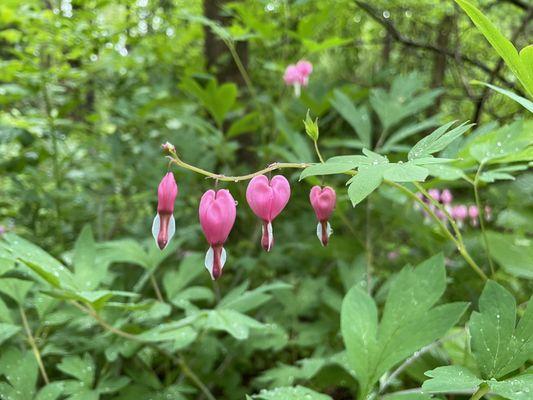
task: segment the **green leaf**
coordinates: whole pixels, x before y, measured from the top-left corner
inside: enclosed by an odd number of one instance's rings
[[[486,86],[497,92],[506,96],[518,103],[528,110],[529,112],[533,113],[533,102],[523,97],[518,95],[515,93],[497,86],[487,83],[476,81],[472,83]],[[533,46],[527,46],[532,48]],[[533,64],[533,59],[532,62]]]
[[[193,281],[205,271],[202,268],[204,261],[204,254],[193,252],[186,255],[179,265],[179,267],[171,270],[166,273],[163,280],[163,285],[168,299],[172,299],[175,297]]]
[[[439,126],[440,115],[436,115],[419,123],[414,124],[403,127],[390,136],[385,143],[382,148],[383,151],[386,152],[390,151],[395,144],[399,143],[408,138],[414,135],[427,129]]]
[[[366,393],[371,389],[372,381],[372,368],[376,363],[376,359],[378,355],[378,348],[377,337],[378,323],[377,308],[372,298],[362,289],[358,287],[353,287],[346,295],[342,303],[341,316],[341,330],[350,365],[353,369],[361,386],[360,393]]]
[[[425,165],[425,167],[428,171],[430,175],[438,178],[444,180],[456,180],[461,179],[467,177],[462,170],[458,168],[440,164],[432,164],[430,165]]]
[[[531,97],[533,97],[533,73],[531,69],[531,64],[523,63],[530,58],[526,55],[522,60],[514,46],[508,39],[504,37],[495,25],[478,9],[468,0],[455,0],[460,7],[465,11],[477,27],[515,75],[521,82],[524,87]]]
[[[425,375],[431,378],[423,382],[422,386],[423,392],[432,393],[449,393],[465,391],[475,391],[478,386],[485,381],[476,376],[475,374],[465,367],[452,365],[454,366],[449,366],[439,367],[430,371],[425,372]]]
[[[471,347],[482,375],[485,378],[499,378],[517,369],[531,356],[533,336],[533,331],[525,332],[520,328],[520,335],[515,334],[516,310],[515,298],[504,288],[492,280],[486,284],[479,300],[479,312],[473,312],[470,319]],[[528,307],[528,312],[523,317],[524,321],[520,322],[519,326],[532,327],[533,321],[529,320],[533,317],[533,308]]]
[[[263,285],[251,290],[245,291],[248,286],[248,282],[244,282],[244,283],[229,293],[221,300],[217,306],[219,308],[233,309],[242,313],[248,312],[260,306],[269,301],[272,297],[272,293],[281,290],[287,290],[292,288],[291,285],[281,282]]]
[[[236,311],[227,309],[210,310],[206,322],[206,328],[227,332],[236,339],[240,340],[244,340],[248,338],[250,329],[260,329],[265,326],[256,320]]]
[[[57,366],[58,369],[68,375],[73,377],[82,382],[88,387],[92,387],[94,382],[95,372],[95,367],[94,362],[91,356],[86,352],[83,357],[77,356],[70,356],[64,357],[61,361]]]
[[[252,112],[245,115],[232,123],[229,128],[226,135],[229,138],[233,138],[240,135],[244,133],[252,133],[256,131],[259,126],[260,120],[258,112]]]
[[[408,159],[410,160],[418,158],[425,157],[442,150],[451,143],[458,138],[472,126],[475,124],[466,125],[466,122],[449,131],[447,130],[457,121],[452,121],[435,130],[429,135],[425,137],[415,144],[408,154]]]
[[[296,386],[294,387],[280,387],[270,390],[262,390],[259,394],[251,396],[253,399],[268,400],[331,400],[331,397],[316,392],[310,389],[300,386]]]
[[[354,167],[352,163],[343,163],[329,162],[324,163],[316,164],[306,168],[301,172],[299,180],[301,180],[311,176],[322,175],[340,174],[349,171],[353,169]]]
[[[0,292],[1,292],[7,295],[17,302],[20,305],[22,305],[28,293],[34,284],[33,282],[19,279],[15,278],[2,278],[0,281]]]
[[[74,277],[69,270],[64,267],[61,263],[37,246],[13,234],[5,234],[3,237],[12,253],[19,260],[52,286],[75,290],[77,287]]]
[[[101,243],[98,246],[98,252],[100,252],[100,261],[108,264],[115,263],[128,263],[141,266],[147,269],[152,269],[153,267],[152,259],[148,256],[140,244],[133,240],[129,239],[125,239],[123,240],[118,240]]]
[[[489,381],[488,383],[491,389],[491,393],[493,393],[506,398],[514,400],[530,400],[533,393],[533,373],[526,373],[500,382]]]
[[[40,390],[37,394],[34,400],[55,400],[62,394],[64,385],[63,382],[54,382],[47,385]]]
[[[330,102],[337,112],[350,124],[365,147],[370,147],[371,137],[371,121],[368,110],[364,105],[358,108],[354,105],[349,97],[340,90],[336,89]]]
[[[14,335],[20,331],[20,329],[18,326],[6,323],[0,323],[0,345]]]
[[[467,303],[451,303],[433,307],[445,290],[445,279],[444,259],[442,255],[438,255],[420,264],[417,268],[405,267],[392,281],[380,324],[377,327],[377,308],[372,298],[360,289],[351,289],[343,302],[341,314],[341,329],[347,349],[350,365],[354,370],[360,385],[360,397],[364,398],[383,374],[421,348],[443,336],[459,319],[467,307]]]
[[[380,186],[383,180],[383,174],[386,168],[384,165],[376,165],[369,167],[360,167],[357,174],[348,181],[349,185],[348,192],[349,197],[354,207],[362,201],[375,190]]]
[[[528,279],[533,279],[533,244],[530,239],[522,236],[513,234],[488,231],[487,236],[489,244],[491,257],[507,272],[515,276]]]
[[[11,398],[18,400],[28,400],[34,397],[38,374],[38,366],[35,357],[31,351],[22,351],[14,347],[3,349],[0,355],[0,375],[4,375],[8,383],[0,387],[0,394],[7,393],[2,389],[6,388],[12,394]]]
[[[105,277],[107,270],[107,265],[104,263],[95,263],[96,248],[91,227],[89,225],[85,225],[76,242],[74,249],[73,262],[75,278],[80,285],[80,288],[84,290],[91,290],[96,288]]]
[[[426,168],[415,165],[409,162],[407,163],[396,163],[390,164],[389,168],[385,169],[383,177],[385,179],[396,182],[403,182],[424,181],[428,175],[428,171]]]

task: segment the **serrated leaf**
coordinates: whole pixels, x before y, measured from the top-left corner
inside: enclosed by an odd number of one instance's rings
[[[504,288],[493,281],[488,281],[479,300],[479,312],[472,312],[469,325],[471,336],[471,345],[473,353],[483,377],[488,379],[501,377],[513,371],[522,365],[530,356],[533,337],[533,331],[526,333],[521,332],[522,336],[518,337],[515,333],[516,313],[516,305],[514,297]],[[528,320],[533,317],[533,312],[529,312],[524,315],[526,319],[523,326],[531,326],[532,322]]]
[[[465,391],[475,391],[478,386],[485,381],[476,376],[475,374],[465,367],[453,365],[454,366],[449,366],[439,367],[430,371],[425,372],[425,375],[431,378],[423,382],[422,388],[423,392],[430,393],[449,393]]]
[[[280,387],[270,390],[263,390],[258,394],[252,396],[253,399],[268,400],[333,400],[329,396],[319,393],[307,388],[300,386],[296,386],[294,387]]]
[[[0,291],[8,296],[14,300],[20,305],[22,305],[28,293],[34,284],[34,283],[30,281],[13,278],[2,278],[0,281]]]
[[[0,323],[0,345],[20,331],[20,327],[11,324],[5,323]]]
[[[365,147],[370,146],[371,134],[371,122],[368,110],[364,105],[358,108],[354,105],[349,97],[341,91],[336,89],[330,102],[335,109],[350,125],[354,130]]]
[[[349,180],[348,195],[354,207],[362,201],[375,190],[380,186],[383,180],[383,175],[385,168],[381,165],[377,165],[370,167],[360,167],[357,174]]]
[[[57,366],[58,369],[64,373],[75,378],[81,382],[88,387],[92,387],[94,382],[95,372],[95,365],[93,360],[91,356],[86,352],[83,357],[77,356],[70,356],[64,357],[61,361]]]
[[[346,172],[351,170],[354,168],[352,163],[339,163],[328,162],[324,163],[316,164],[306,168],[301,172],[299,180],[301,180],[311,176],[322,175],[338,174]]]
[[[442,150],[451,143],[458,138],[474,124],[467,125],[466,122],[449,131],[447,130],[457,121],[451,121],[432,132],[431,134],[425,137],[415,144],[408,154],[408,159],[410,160],[427,156]]]
[[[488,383],[491,389],[491,393],[493,393],[512,400],[530,400],[533,393],[533,373],[526,373],[500,382],[489,381]]]
[[[428,171],[426,168],[418,166],[408,162],[409,163],[391,163],[388,168],[384,172],[383,177],[388,180],[396,182],[405,182],[424,181],[428,175]]]

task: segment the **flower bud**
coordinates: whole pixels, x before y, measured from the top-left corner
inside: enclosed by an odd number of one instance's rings
[[[159,248],[162,250],[166,247],[173,236],[175,232],[175,221],[173,215],[175,199],[176,199],[178,192],[178,187],[176,183],[172,172],[168,172],[161,181],[158,188],[158,201],[157,214],[154,219],[152,226],[152,234]]]
[[[303,122],[304,122],[305,129],[307,134],[312,140],[316,142],[318,140],[319,136],[318,119],[317,120],[316,118],[314,122],[310,117],[310,113],[308,109],[307,113],[306,118]]]
[[[281,212],[289,201],[291,191],[289,183],[286,178],[280,175],[276,175],[270,180],[264,175],[260,175],[253,178],[250,182],[247,188],[246,195],[247,202],[254,213],[263,221],[261,245],[266,251],[270,251],[274,243],[272,226],[272,222]]]

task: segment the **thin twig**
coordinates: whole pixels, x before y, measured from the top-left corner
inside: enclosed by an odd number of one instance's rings
[[[23,307],[19,305],[19,309],[24,329],[29,343],[31,347],[35,357],[41,373],[43,379],[46,385],[48,385],[50,381],[46,372],[44,364],[42,360],[41,355],[35,341],[28,323],[27,317]]]

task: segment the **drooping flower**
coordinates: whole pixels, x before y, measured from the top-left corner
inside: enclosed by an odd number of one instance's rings
[[[296,65],[292,64],[288,65],[285,70],[283,78],[286,85],[292,85],[294,88],[296,97],[300,97],[301,86],[307,86],[309,81],[309,77],[312,72],[313,68],[312,64],[308,61],[304,60],[300,60]]]
[[[433,198],[435,201],[439,202],[440,200],[440,191],[437,189],[430,189],[428,192],[428,193],[432,199]]]
[[[451,214],[452,218],[454,218],[457,222],[460,228],[461,227],[462,227],[464,221],[468,216],[468,209],[466,205],[458,205],[453,207],[452,206]]]
[[[281,212],[289,201],[291,191],[289,183],[285,177],[280,175],[276,175],[270,180],[264,175],[260,175],[253,178],[248,185],[246,193],[246,198],[249,205],[253,212],[263,221],[261,245],[266,251],[270,251],[274,243],[272,227],[272,222]]]
[[[216,191],[212,190],[205,192],[200,201],[199,210],[199,217],[201,226],[205,236],[210,246],[206,254],[205,261],[205,266],[214,281],[221,276],[227,256],[226,251],[223,246],[227,239],[236,219],[236,204],[234,199],[229,191],[225,189]]]
[[[154,219],[152,226],[152,234],[159,248],[162,250],[166,247],[173,236],[175,232],[175,221],[173,215],[175,200],[178,194],[178,187],[176,183],[172,172],[168,172],[161,181],[158,188],[158,201],[157,214]]]
[[[318,220],[317,231],[317,236],[323,246],[326,246],[332,231],[330,224],[328,221],[335,207],[336,201],[336,193],[331,187],[327,186],[323,188],[319,186],[313,186],[310,192],[310,201]]]
[[[484,214],[485,218],[487,221],[491,221],[492,219],[493,214],[492,213],[492,208],[490,206],[486,205],[484,209]]]
[[[472,226],[477,226],[478,223],[479,211],[476,205],[470,205],[468,208],[468,215],[470,219],[470,224],[471,222]]]
[[[440,201],[445,205],[449,205],[453,200],[453,196],[450,190],[446,189],[445,189],[441,192],[440,197]]]

